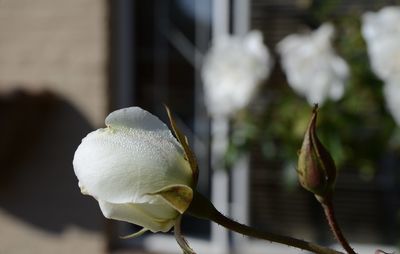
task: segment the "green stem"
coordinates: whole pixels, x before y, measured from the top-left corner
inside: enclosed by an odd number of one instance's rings
[[[352,248],[344,236],[340,228],[335,216],[333,205],[331,199],[332,198],[329,198],[322,201],[323,202],[320,201],[327,219],[329,225],[334,235],[337,240],[342,246],[346,251],[349,254],[356,254],[356,253]]]
[[[176,221],[175,224],[174,228],[174,232],[175,238],[178,244],[181,248],[183,250],[184,254],[196,254],[191,248],[188,244],[184,237],[182,236],[181,227],[181,222],[182,216],[180,215]]]
[[[283,244],[320,254],[342,254],[344,253],[312,243],[302,240],[290,237],[267,232],[256,229],[239,223],[222,215],[219,211],[217,211],[210,201],[200,194],[196,192],[190,206],[187,211],[188,214],[202,219],[208,219],[213,221],[231,230],[244,235],[261,239],[269,241]]]

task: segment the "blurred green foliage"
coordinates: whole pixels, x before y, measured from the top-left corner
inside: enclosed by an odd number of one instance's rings
[[[331,153],[339,169],[357,169],[364,179],[372,179],[376,173],[382,160],[388,152],[400,150],[400,135],[399,129],[385,107],[385,102],[382,92],[382,82],[371,71],[365,43],[361,34],[361,20],[362,10],[349,10],[349,14],[343,15],[336,15],[337,8],[341,1],[330,0],[328,1],[314,1],[304,18],[304,23],[311,27],[316,27],[327,21],[332,22],[336,28],[336,38],[334,43],[337,53],[347,61],[351,71],[344,97],[338,101],[327,101],[320,107],[317,131],[321,141]],[[297,151],[300,147],[304,133],[311,115],[312,107],[305,99],[297,95],[288,85],[277,62],[273,76],[268,83],[264,88],[261,105],[254,105],[239,114],[233,122],[231,143],[226,157],[229,164],[233,162],[240,152],[251,149],[254,144],[261,146],[262,155],[266,159],[272,159],[294,164],[297,160]]]

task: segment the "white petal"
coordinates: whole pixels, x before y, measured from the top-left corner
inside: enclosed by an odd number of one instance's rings
[[[345,61],[342,58],[335,56],[333,57],[332,58],[331,65],[332,69],[336,76],[337,76],[341,79],[347,79],[349,75],[349,67]]]
[[[119,220],[124,221],[138,225],[150,230],[153,232],[157,232],[159,231],[166,232],[170,230],[174,224],[177,217],[180,214],[166,204],[134,204],[130,203],[124,204],[116,204],[110,203],[99,199],[99,204],[103,215],[107,218]]]
[[[339,100],[342,97],[344,93],[344,87],[342,83],[338,82],[337,83],[333,83],[331,87],[330,88],[329,94],[330,98],[334,100],[335,101]]]
[[[78,182],[78,185],[80,189],[82,194],[86,195],[90,195],[85,188],[81,183],[82,182]]]
[[[335,32],[335,30],[332,24],[330,23],[323,23],[313,34],[313,36],[316,43],[324,47],[328,44],[329,45],[332,39]]]
[[[387,107],[389,111],[398,125],[400,126],[400,99],[399,101],[400,95],[400,78],[387,83],[386,83],[383,88],[383,92],[386,101]]]
[[[210,114],[214,116],[228,116],[233,114],[248,104],[251,100],[261,82],[269,75],[272,63],[272,60],[267,48],[263,43],[261,33],[257,31],[253,31],[248,33],[245,37],[227,36],[220,37],[215,40],[212,47],[205,57],[202,72],[206,105]]]
[[[400,6],[388,6],[383,8],[377,12],[367,12],[363,15],[362,20],[362,33],[364,37],[368,43],[375,40],[379,40],[380,37],[389,35],[390,37],[394,34],[398,34],[400,31],[400,29],[398,25],[400,21]]]
[[[400,73],[400,26],[398,25],[400,21],[400,7],[392,6],[388,6],[377,12],[368,12],[363,15],[362,24],[362,34],[367,43],[367,47],[372,69],[375,74],[384,81],[389,82]]]
[[[141,203],[146,202],[157,203],[154,197],[146,196],[147,193],[155,192],[168,185],[181,184],[190,186],[192,179],[190,166],[184,158],[183,151],[181,147],[164,124],[150,113],[138,108],[130,108],[111,113],[105,122],[110,126],[104,129],[100,129],[91,133],[83,139],[75,154],[73,163],[75,172],[85,192],[99,199],[112,203]]]
[[[345,81],[348,76],[348,67],[345,61],[335,54],[331,44],[331,40],[334,32],[334,28],[330,23],[325,23],[320,28],[309,34],[290,35],[286,37],[278,44],[277,49],[281,57],[282,67],[286,74],[288,82],[294,91],[300,95],[305,97],[310,104],[318,103],[322,104],[328,97],[338,99],[343,95]]]
[[[158,118],[150,113],[138,107],[130,107],[117,110],[109,114],[105,120],[105,124],[115,129],[122,128],[129,128],[150,131],[158,132],[160,136],[164,134],[167,139],[174,139],[170,134],[169,128]]]

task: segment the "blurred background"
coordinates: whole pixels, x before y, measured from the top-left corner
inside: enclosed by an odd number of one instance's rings
[[[360,253],[372,253],[378,247],[394,252],[400,243],[400,131],[385,103],[382,91],[383,82],[371,71],[365,42],[361,34],[360,16],[367,11],[377,11],[386,5],[396,5],[398,1],[283,0],[149,0],[145,1],[113,0],[0,0],[0,253],[181,253],[171,234],[147,234],[137,239],[122,240],[118,237],[138,230],[136,226],[104,219],[94,198],[81,195],[72,168],[73,155],[82,138],[91,131],[104,126],[104,119],[109,112],[118,108],[137,105],[167,121],[163,103],[172,109],[183,132],[187,134],[198,158],[200,168],[199,191],[215,200],[223,200],[225,213],[250,225],[331,246],[335,244],[324,220],[322,211],[312,195],[299,187],[296,176],[296,158],[312,107],[291,89],[279,62],[275,47],[287,35],[317,28],[326,21],[335,25],[337,34],[333,41],[334,50],[349,64],[350,74],[344,95],[339,101],[326,101],[320,110],[320,136],[334,157],[339,169],[335,198],[338,219],[348,239]],[[201,74],[203,59],[218,31],[235,35],[244,35],[253,28],[261,31],[275,63],[271,68],[271,73],[247,108],[230,117],[226,151],[221,157],[225,180],[216,180],[212,159],[212,119],[207,112]],[[249,239],[217,229],[208,222],[184,217],[183,231],[194,249],[200,253],[301,253],[295,249]]]

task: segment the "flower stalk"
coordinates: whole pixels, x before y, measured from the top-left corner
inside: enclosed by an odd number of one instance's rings
[[[214,207],[210,201],[199,193],[195,192],[192,202],[188,209],[186,213],[192,216],[202,219],[210,220],[223,226],[226,228],[238,233],[248,236],[273,242],[279,243],[320,254],[344,254],[335,250],[312,243],[302,240],[291,237],[268,232],[259,230],[239,223],[227,217],[222,214]]]
[[[352,254],[356,254],[356,253],[350,245],[344,236],[338,223],[335,216],[333,204],[331,200],[331,198],[329,198],[322,201],[320,201],[320,203],[323,208],[326,218],[331,229],[336,239],[342,246],[346,251],[347,253]]]
[[[196,254],[192,248],[191,248],[186,240],[183,236],[181,230],[181,224],[182,216],[179,216],[179,217],[176,221],[174,228],[174,235],[176,240],[178,244],[181,248],[184,254]]]

